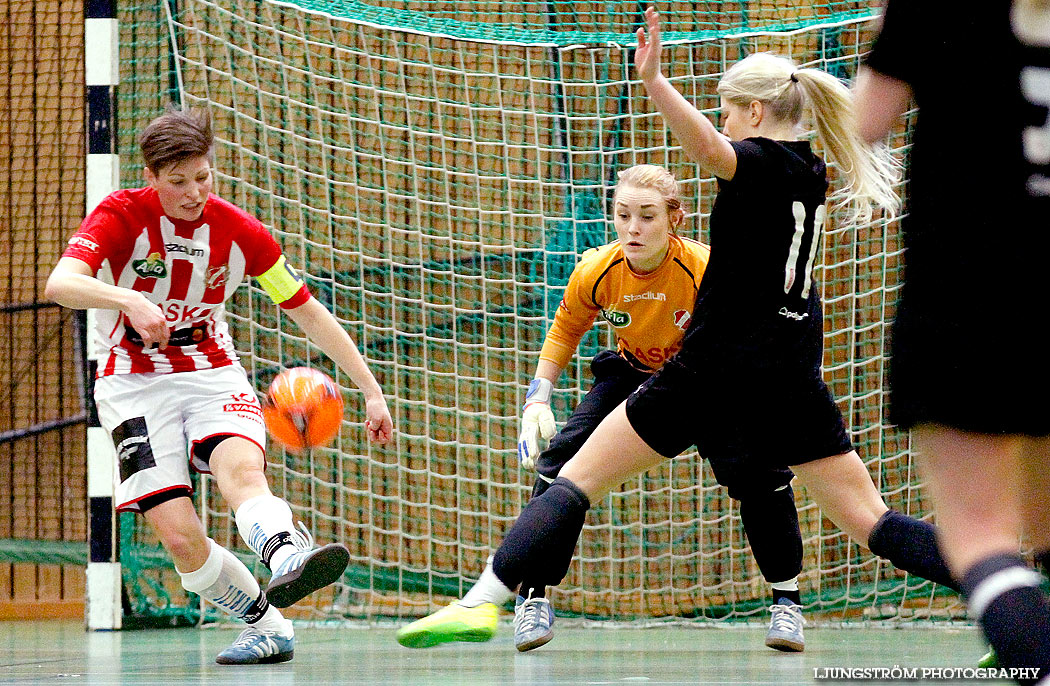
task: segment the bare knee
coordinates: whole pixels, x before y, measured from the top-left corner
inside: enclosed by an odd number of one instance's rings
[[[219,443],[214,449],[210,458],[210,467],[220,491],[232,509],[236,510],[242,502],[253,497],[270,493],[265,474],[265,460],[262,450],[254,443],[243,438],[234,436]]]
[[[863,462],[854,450],[845,454],[826,458],[791,467],[806,488],[809,496],[840,529],[860,545],[867,547],[869,535],[879,519],[888,509]]]
[[[203,529],[195,531],[178,530],[167,533],[161,536],[162,543],[175,560],[180,571],[192,571],[202,565],[207,558],[209,551],[209,547]],[[186,570],[182,567],[191,567]]]
[[[145,517],[156,533],[162,545],[171,555],[178,570],[182,572],[194,571],[204,564],[210,551],[207,537],[203,526],[192,507],[192,502],[187,498],[181,498],[158,506],[146,512]]]

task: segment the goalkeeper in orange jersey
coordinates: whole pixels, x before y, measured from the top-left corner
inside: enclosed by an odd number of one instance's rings
[[[639,165],[620,172],[613,198],[613,219],[618,241],[586,251],[571,275],[553,324],[545,337],[535,375],[525,400],[517,451],[523,467],[539,472],[532,497],[540,496],[604,418],[679,349],[709,257],[707,245],[676,235],[685,215],[673,175],[660,166]],[[762,574],[772,586],[772,620],[765,644],[783,651],[801,651],[805,647],[797,577],[802,567],[802,545],[791,482],[792,474],[788,468],[746,468],[733,458],[710,460],[715,477],[739,503],[743,525]],[[599,316],[614,328],[617,349],[599,352],[590,362],[595,383],[557,434],[550,402],[554,384],[578,348],[581,340]],[[515,605],[515,646],[523,652],[546,644],[553,636],[554,613],[539,575],[525,575]],[[551,444],[541,452],[540,445],[549,439]]]

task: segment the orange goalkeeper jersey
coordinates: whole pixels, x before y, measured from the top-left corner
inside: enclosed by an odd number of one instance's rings
[[[700,242],[672,235],[667,256],[656,270],[648,274],[637,274],[630,269],[618,241],[586,251],[572,273],[553,323],[547,334],[539,357],[563,367],[568,365],[582,338],[599,315],[614,329],[618,352],[639,369],[654,371],[678,350],[691,318],[699,284],[709,259],[709,248]]]

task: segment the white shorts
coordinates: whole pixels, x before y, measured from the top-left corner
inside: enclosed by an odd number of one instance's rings
[[[244,437],[265,449],[266,432],[258,399],[243,368],[238,364],[213,369],[175,373],[144,373],[107,376],[96,380],[94,395],[101,424],[113,439],[117,455],[119,481],[115,496],[118,511],[142,512],[139,503],[142,499],[175,490],[191,495],[193,490],[189,468],[202,473],[210,473],[208,462],[196,454],[197,445],[211,438],[228,435]]]

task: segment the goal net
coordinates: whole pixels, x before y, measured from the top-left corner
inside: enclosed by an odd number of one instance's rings
[[[286,499],[320,542],[343,541],[353,558],[342,581],[296,605],[292,616],[317,620],[412,618],[432,610],[467,590],[527,500],[534,475],[519,469],[515,447],[520,404],[568,276],[582,251],[614,238],[607,207],[617,170],[642,162],[665,165],[680,179],[689,214],[684,233],[704,240],[716,184],[682,154],[633,73],[632,48],[644,5],[636,2],[518,2],[303,0],[292,2],[182,0],[124,8],[120,115],[125,186],[140,183],[132,135],[169,97],[210,111],[216,128],[216,191],[265,222],[316,294],[352,334],[383,387],[396,425],[393,442],[380,448],[365,441],[361,397],[348,381],[254,285],[241,288],[230,307],[231,324],[247,370],[261,391],[280,367],[309,365],[329,373],[343,388],[349,403],[341,433],[331,446],[301,457],[270,446],[268,473],[274,492]],[[552,592],[559,615],[632,622],[737,620],[764,615],[768,592],[743,536],[738,509],[695,451],[633,479],[592,508],[566,582]],[[901,250],[896,224],[880,220],[849,230],[838,229],[833,214],[817,267],[825,302],[826,376],[876,483],[891,506],[916,517],[929,515],[913,469],[908,436],[886,422],[886,335],[900,278]],[[718,112],[717,82],[726,67],[752,51],[770,50],[849,80],[872,39],[874,2],[727,1],[665,2],[665,70],[682,93],[713,118]],[[807,612],[827,619],[955,619],[963,607],[942,589],[879,562],[831,525],[800,489],[796,492],[806,552],[801,588]],[[197,601],[182,592],[162,553],[134,519],[124,517],[121,541],[129,613],[140,616],[198,618]],[[587,361],[611,342],[608,329],[597,324],[556,386],[554,413],[563,422],[591,382]],[[211,536],[252,561],[213,483],[203,478],[197,496]],[[754,389],[755,431],[772,404]],[[902,150],[910,140],[903,127],[890,142]]]

